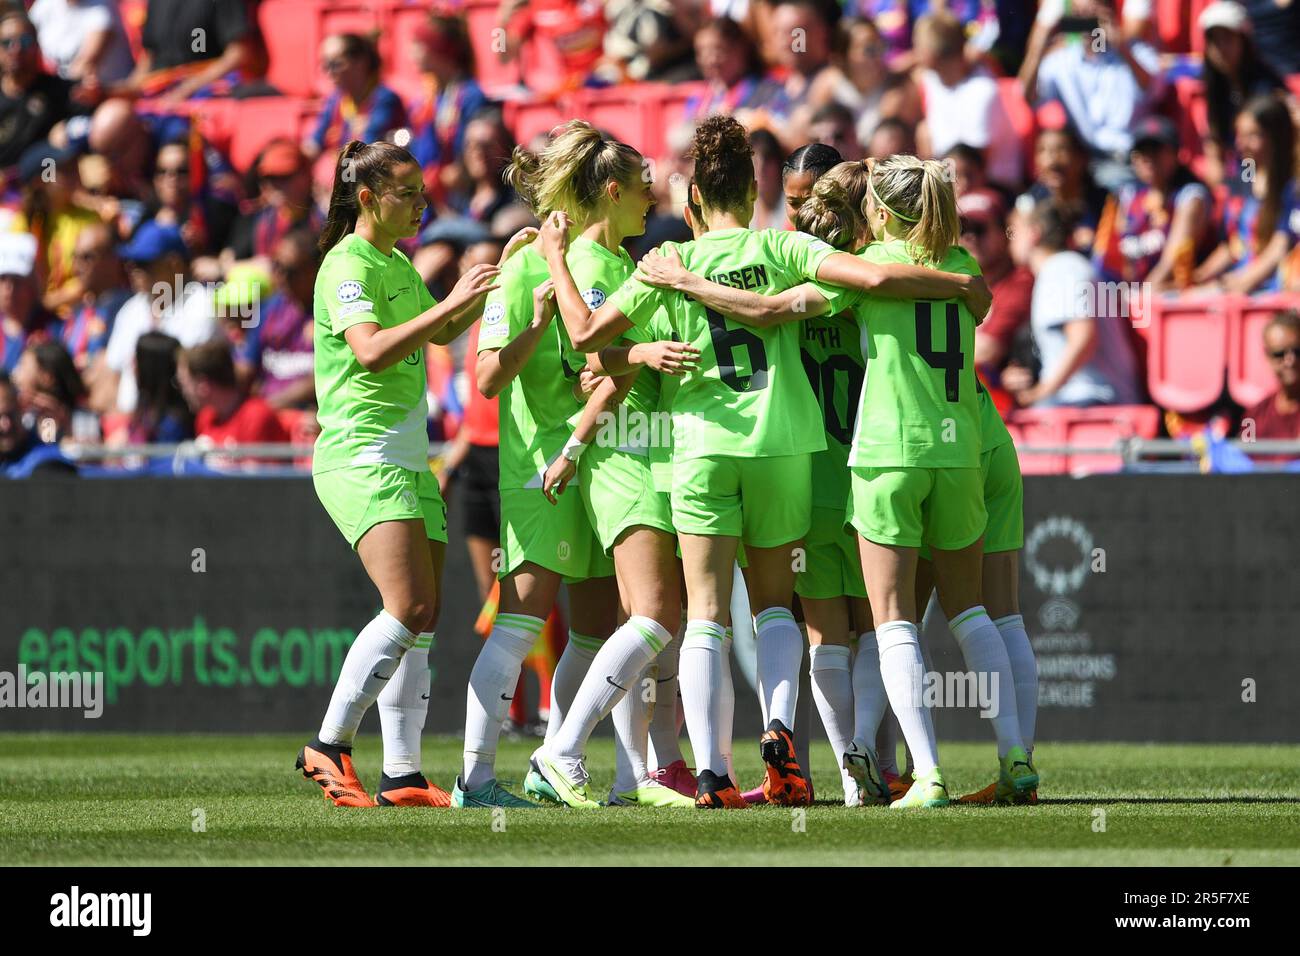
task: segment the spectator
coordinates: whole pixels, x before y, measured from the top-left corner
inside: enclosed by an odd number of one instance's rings
[[[78,370],[85,374],[107,345],[117,313],[131,296],[126,286],[121,262],[116,252],[111,231],[103,223],[97,223],[80,230],[73,251],[73,261],[78,293],[62,330],[62,342],[71,355]]]
[[[236,368],[241,385],[263,398],[274,408],[302,408],[314,404],[315,390],[313,340],[313,293],[318,263],[316,235],[300,230],[288,234],[276,245],[273,258],[274,292],[260,307],[259,321],[247,330],[244,340],[235,349]]]
[[[0,371],[12,372],[28,345],[58,337],[61,330],[57,318],[41,306],[37,285],[33,276],[37,251],[36,239],[27,233],[0,234],[0,330],[3,334],[0,340]]]
[[[1149,282],[1157,292],[1188,287],[1196,263],[1213,248],[1210,221],[1213,202],[1208,190],[1178,159],[1178,137],[1171,121],[1154,115],[1141,122],[1136,133],[1132,161],[1137,180],[1109,197],[1095,238],[1093,260],[1103,280],[1113,282]]]
[[[148,0],[141,40],[143,49],[130,76],[109,91],[125,97],[154,96],[171,103],[181,102],[201,93],[215,94],[230,93],[241,85],[243,72],[253,67],[255,44],[244,0]]]
[[[1277,390],[1246,411],[1242,419],[1243,437],[1248,434],[1255,440],[1300,440],[1300,314],[1293,310],[1278,313],[1264,329],[1263,342],[1266,355],[1278,382]]]
[[[259,396],[244,396],[238,387],[234,363],[229,343],[217,339],[180,350],[177,379],[186,401],[195,414],[196,437],[209,439],[216,447],[232,445],[278,443],[289,443],[290,435],[270,405]]]
[[[231,227],[228,259],[243,260],[257,257],[269,260],[281,239],[293,231],[304,229],[318,233],[323,226],[323,218],[313,201],[310,164],[299,147],[289,140],[281,139],[268,143],[255,162],[253,183],[257,198],[251,211],[239,217]]]
[[[882,159],[898,153],[915,154],[916,146],[911,127],[898,118],[889,117],[882,120],[873,132],[867,146],[867,154],[869,158]]]
[[[830,25],[825,10],[813,0],[776,0],[769,25],[770,39],[768,54],[778,69],[785,73],[779,92],[770,105],[769,110],[777,127],[774,131],[786,146],[805,141],[813,108],[810,104],[810,95],[821,74],[830,68]]]
[[[99,368],[94,371],[91,406],[99,411],[132,412],[137,405],[138,387],[132,365],[138,340],[147,331],[160,330],[174,337],[184,346],[193,346],[213,338],[220,329],[213,316],[212,295],[207,286],[187,281],[188,266],[185,247],[178,228],[148,222],[142,225],[130,242],[118,252],[127,263],[134,294],[118,313]]]
[[[454,190],[446,197],[450,211],[478,222],[489,223],[500,211],[518,201],[514,191],[503,182],[502,175],[514,149],[515,142],[500,113],[495,110],[487,110],[474,117],[466,130],[465,145]]]
[[[58,340],[48,340],[30,344],[24,351],[12,375],[13,384],[17,390],[26,425],[44,442],[57,442],[74,433],[73,419],[86,395],[86,388],[69,353]]]
[[[407,124],[406,112],[398,95],[381,82],[381,59],[374,41],[355,33],[346,33],[326,37],[321,46],[321,63],[334,88],[326,100],[314,133],[303,145],[309,157],[325,156],[331,177],[335,166],[335,155],[348,141],[357,140],[369,143],[384,139],[390,132]]]
[[[754,210],[754,217],[750,224],[752,229],[775,228],[786,228],[787,212],[784,200],[782,156],[779,143],[770,131],[760,128],[750,134],[749,139],[753,151],[758,194]]]
[[[1058,99],[1089,151],[1093,176],[1108,189],[1115,189],[1132,178],[1127,156],[1132,146],[1132,125],[1150,110],[1163,92],[1156,51],[1144,42],[1132,42],[1116,28],[1116,18],[1110,0],[1073,0],[1070,18],[1063,18],[1065,4],[1059,0],[1045,0],[1040,7],[1019,77],[1026,99],[1031,103]]]
[[[1209,134],[1203,143],[1209,181],[1215,186],[1236,176],[1238,158],[1235,153],[1235,132],[1237,116],[1246,102],[1257,96],[1277,91],[1286,93],[1285,81],[1259,54],[1255,47],[1251,22],[1243,6],[1230,0],[1217,0],[1202,11],[1197,24],[1204,37],[1205,46],[1203,76]]]
[[[14,231],[30,233],[37,238],[38,246],[35,274],[39,285],[44,291],[43,303],[47,309],[64,316],[79,293],[73,266],[73,250],[81,230],[100,221],[96,214],[77,205],[74,198],[80,185],[76,156],[70,152],[55,150],[41,142],[25,152],[19,163],[19,176],[23,183],[21,208],[10,226]]]
[[[435,15],[415,28],[411,42],[413,57],[430,90],[430,94],[411,106],[410,117],[412,138],[408,147],[424,170],[426,183],[431,190],[438,189],[440,170],[452,165],[463,152],[466,127],[470,119],[489,102],[474,76],[474,53],[465,22],[461,17]]]
[[[560,71],[556,82],[537,86],[539,78],[550,80],[552,71],[523,76],[524,83],[540,93],[552,93],[578,88],[594,73],[603,56],[606,21],[601,0],[502,0],[496,25],[503,30],[504,48],[500,51],[501,59],[508,62],[519,57],[524,44],[533,41],[550,48],[549,53],[560,60]]]
[[[812,193],[813,184],[830,169],[843,162],[843,158],[834,147],[821,143],[811,143],[798,148],[787,157],[782,167],[782,186],[786,201],[786,212],[789,222],[793,224],[797,211]]]
[[[877,22],[857,17],[841,19],[834,32],[836,62],[820,74],[809,95],[810,105],[820,107],[831,101],[844,105],[857,117],[855,131],[859,143],[867,143],[882,118],[896,117],[914,126],[921,118],[921,104],[917,89],[908,76],[891,72],[885,61],[885,45]]]
[[[1251,101],[1237,117],[1237,149],[1251,175],[1230,181],[1230,192],[1224,207],[1220,234],[1224,240],[1196,270],[1192,279],[1202,287],[1197,291],[1246,293],[1276,291],[1282,286],[1281,266],[1300,234],[1300,210],[1297,206],[1294,172],[1296,139],[1293,121],[1284,100],[1268,94]]]
[[[941,158],[950,169],[955,193],[959,199],[965,193],[989,188],[984,152],[960,142],[953,145]]]
[[[695,59],[707,87],[706,92],[688,99],[685,111],[686,119],[696,122],[711,115],[732,115],[748,125],[752,120],[752,112],[766,107],[780,88],[769,79],[764,78],[761,63],[752,40],[735,20],[725,17],[717,17],[706,22],[694,36]]]
[[[228,231],[233,210],[229,204],[202,201],[194,195],[192,184],[191,151],[185,143],[173,142],[165,145],[158,151],[154,167],[153,184],[154,201],[147,206],[146,215],[160,224],[178,227],[191,255],[198,256],[214,253],[218,247],[213,244]]]
[[[1242,0],[1253,29],[1254,40],[1260,56],[1280,76],[1289,76],[1300,72],[1300,16],[1289,0]]]
[[[831,146],[847,161],[861,161],[864,157],[864,151],[856,136],[854,118],[849,109],[839,102],[831,102],[817,109],[812,115],[809,128],[810,140]]]
[[[699,72],[693,57],[693,38],[698,24],[694,22],[694,4],[676,0],[606,0],[605,9],[608,26],[603,42],[607,64],[600,74],[613,83],[629,81],[675,83],[699,79]]]
[[[873,24],[879,37],[884,60],[891,69],[905,71],[912,67],[912,22],[909,0],[850,0],[845,5],[845,11],[854,19]]]
[[[1026,193],[1017,200],[1017,208],[1030,208],[1044,200],[1049,200],[1059,208],[1064,219],[1076,223],[1072,238],[1072,248],[1086,255],[1090,254],[1098,225],[1108,197],[1107,191],[1097,184],[1089,171],[1086,148],[1073,129],[1067,126],[1059,129],[1043,129],[1036,140],[1034,156],[1037,178]]]
[[[30,10],[30,16],[36,28],[40,47],[45,58],[62,78],[96,87],[108,86],[124,80],[133,72],[134,60],[118,9],[116,0],[36,0]]]
[[[127,416],[122,417],[120,429],[105,435],[105,442],[111,444],[169,444],[182,442],[193,438],[193,416],[179,389],[177,364],[181,343],[162,332],[149,331],[141,335],[136,344],[134,364],[139,393],[136,408]]]
[[[1021,406],[1061,406],[1126,405],[1138,401],[1136,365],[1124,319],[1117,315],[1099,314],[1095,269],[1086,257],[1069,249],[1071,227],[1056,204],[1042,201],[1026,212],[1018,209],[1012,218],[1011,253],[1015,262],[1028,267],[1035,275],[1031,306],[1031,332],[1041,365],[1037,378],[1023,365],[1008,365],[1002,376],[1002,384]]]
[[[56,445],[41,441],[39,437],[23,425],[17,390],[6,373],[0,372],[0,476],[11,478],[22,478],[60,474],[75,474],[76,468],[62,453]]]
[[[922,156],[941,156],[959,142],[984,151],[989,178],[1004,185],[1015,186],[1021,182],[1021,145],[1002,106],[996,82],[987,71],[968,62],[964,52],[965,38],[961,23],[949,12],[926,14],[917,21],[914,33],[918,82],[923,94],[925,119],[916,133]]]
[[[106,101],[95,112],[90,125],[88,144],[93,154],[111,158],[109,180],[105,190],[106,198],[97,204],[97,210],[104,221],[120,223],[119,236],[126,239],[146,216],[148,208],[157,202],[150,173],[155,153],[150,129],[142,117],[135,112],[130,102],[120,98]]]
[[[51,136],[62,122],[71,116],[85,114],[86,108],[72,99],[73,84],[69,81],[43,72],[35,28],[22,11],[11,9],[0,13],[0,169],[14,166],[29,147]]]
[[[957,200],[961,226],[961,244],[975,256],[985,281],[993,294],[993,304],[982,324],[976,329],[974,358],[977,368],[986,381],[996,384],[1017,339],[1029,322],[1034,278],[1028,268],[1013,261],[1010,254],[1007,232],[1006,205],[1000,194],[990,189],[964,192]]]

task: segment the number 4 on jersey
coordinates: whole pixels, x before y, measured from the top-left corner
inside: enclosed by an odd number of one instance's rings
[[[942,303],[926,302],[916,302],[915,306],[917,351],[930,367],[945,372],[944,381],[947,402],[953,403],[960,402],[960,372],[964,367],[964,356],[961,351],[961,335],[958,305],[952,302],[944,303],[945,335],[945,351],[935,351],[933,347],[932,325],[933,307]]]

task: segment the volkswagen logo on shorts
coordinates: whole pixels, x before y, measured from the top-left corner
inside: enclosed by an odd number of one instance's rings
[[[415,510],[417,506],[418,500],[415,493],[409,489],[404,489],[400,494],[399,498],[403,506],[410,510]]]
[[[571,551],[570,546],[566,541],[560,541],[557,547],[557,556],[559,560],[566,561],[569,559]]]

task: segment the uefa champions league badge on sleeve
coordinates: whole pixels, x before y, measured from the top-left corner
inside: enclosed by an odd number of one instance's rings
[[[505,304],[498,302],[488,305],[485,309],[483,315],[483,321],[489,325],[498,323],[505,317]]]
[[[363,293],[363,288],[360,282],[353,280],[345,280],[338,285],[336,292],[337,298],[339,302],[344,304],[352,302],[360,298]]]
[[[582,297],[586,305],[593,311],[597,310],[605,302],[607,297],[603,290],[596,288],[592,288],[582,292]]]

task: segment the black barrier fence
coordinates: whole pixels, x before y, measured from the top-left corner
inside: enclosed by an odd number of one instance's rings
[[[318,723],[347,648],[378,607],[378,596],[303,479],[137,479],[0,483],[0,730],[310,732]],[[1118,476],[1027,478],[1025,547],[1020,562],[1022,609],[1040,668],[1040,740],[1295,741],[1300,727],[1300,536],[1296,478],[1284,476]],[[427,731],[456,733],[463,727],[465,683],[481,642],[471,629],[479,607],[453,499],[450,546],[443,583],[445,605],[431,657],[434,677]],[[965,667],[941,619],[932,612],[925,630],[937,693],[936,725],[942,738],[985,740],[990,732],[978,720],[980,686],[961,677]],[[758,734],[760,717],[744,673],[752,673],[752,646],[737,651],[737,735]],[[55,674],[95,674],[82,683]]]

